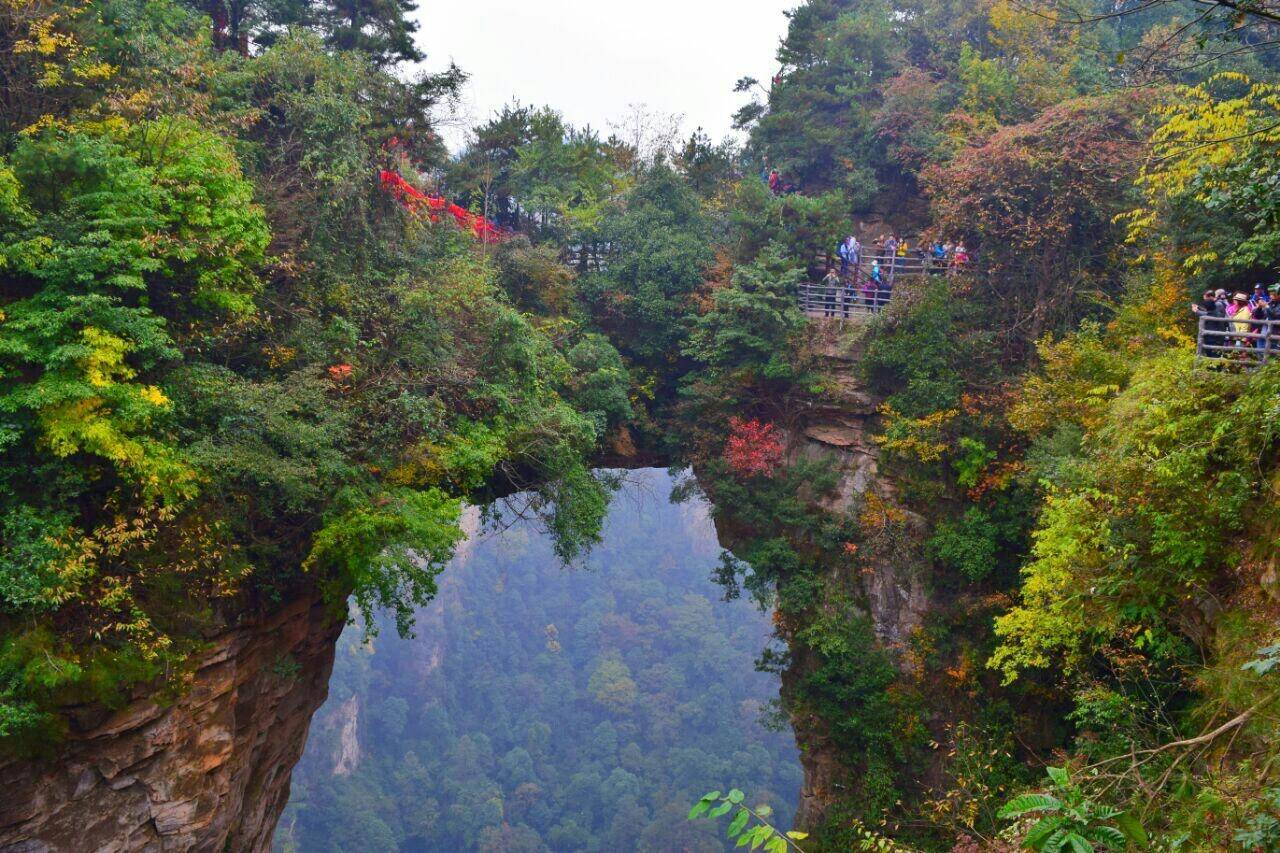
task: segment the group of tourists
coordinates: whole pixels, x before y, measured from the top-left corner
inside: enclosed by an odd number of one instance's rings
[[[1213,358],[1236,356],[1249,357],[1252,351],[1259,353],[1280,350],[1280,283],[1266,287],[1261,284],[1255,284],[1252,295],[1240,291],[1229,297],[1228,292],[1222,289],[1205,291],[1200,302],[1192,305],[1192,312],[1205,319],[1200,349],[1201,354]]]
[[[938,239],[921,243],[913,253],[907,240],[890,233],[882,235],[867,247],[853,234],[839,244],[836,251],[840,267],[830,266],[822,282],[825,289],[824,316],[848,316],[855,305],[874,311],[888,304],[892,294],[895,272],[907,268],[906,258],[919,258],[918,271],[939,274],[970,262],[970,255],[964,244]],[[865,275],[856,275],[857,271],[865,268]]]

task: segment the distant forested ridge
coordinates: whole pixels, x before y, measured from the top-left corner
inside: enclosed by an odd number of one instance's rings
[[[599,546],[577,570],[562,567],[545,535],[525,521],[479,534],[447,568],[437,600],[420,614],[418,639],[404,641],[385,634],[366,643],[355,626],[342,639],[328,703],[317,716],[306,756],[295,773],[292,798],[277,835],[277,849],[305,851],[560,850],[723,850],[719,834],[685,819],[691,800],[737,776],[758,781],[757,796],[784,817],[793,813],[802,778],[789,731],[765,731],[760,723],[777,698],[777,679],[754,671],[753,662],[772,632],[768,617],[748,602],[723,603],[710,574],[721,553],[704,504],[670,505],[671,479],[658,470],[631,471],[613,504]]]

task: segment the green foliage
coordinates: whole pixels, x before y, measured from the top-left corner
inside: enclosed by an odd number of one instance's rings
[[[565,356],[577,375],[573,397],[580,409],[589,413],[596,419],[599,432],[630,420],[633,413],[629,396],[630,378],[620,355],[607,338],[597,334],[589,334],[571,348]]]
[[[1242,665],[1242,669],[1253,672],[1261,676],[1267,675],[1280,664],[1280,644],[1272,644],[1258,650],[1256,658]]]
[[[175,684],[218,599],[249,592],[268,602],[315,585],[341,599],[353,592],[362,611],[388,607],[401,631],[435,590],[435,575],[458,541],[459,499],[518,482],[544,485],[539,505],[568,559],[593,543],[610,494],[584,464],[604,425],[627,419],[626,375],[607,343],[575,334],[582,377],[551,336],[510,305],[469,234],[408,215],[370,180],[381,166],[427,165],[444,154],[427,113],[458,82],[456,72],[405,80],[384,68],[411,55],[409,5],[246,4],[237,20],[213,24],[213,48],[241,47],[251,32],[263,50],[217,54],[199,34],[211,23],[168,3],[108,3],[99,18],[53,15],[50,52],[4,45],[4,63],[23,81],[46,60],[74,77],[79,91],[23,91],[22,116],[48,116],[20,136],[8,122],[0,146],[0,527],[0,629],[7,644],[0,689],[6,739],[30,744],[63,728],[52,707],[114,700],[132,685],[160,674]],[[108,84],[112,69],[89,73],[100,56],[124,66]],[[573,306],[548,298],[543,308],[560,314]],[[289,21],[315,31],[283,33]]]
[[[816,656],[816,664],[804,675],[797,699],[829,723],[833,740],[843,749],[854,755],[877,753],[905,758],[912,745],[900,738],[899,710],[885,690],[895,681],[895,672],[887,656],[876,644],[870,621],[851,612],[851,608],[830,607],[826,614],[814,616],[798,634],[797,639]]]
[[[796,307],[797,286],[803,279],[803,271],[789,267],[779,247],[771,246],[751,264],[738,268],[729,287],[714,291],[712,308],[699,317],[685,352],[716,372],[730,375],[719,381],[731,381],[735,373],[739,382],[750,384],[755,376],[765,380],[794,379],[795,371],[788,359],[794,339],[803,326],[804,319]]]
[[[1146,844],[1146,835],[1135,821],[1125,819],[1120,810],[1096,803],[1088,798],[1080,788],[1072,783],[1066,770],[1051,766],[1047,770],[1055,794],[1031,793],[1014,797],[1000,809],[999,816],[1010,821],[1030,817],[1037,819],[1023,835],[1022,842],[1029,849],[1051,853],[1065,851],[1122,850],[1131,842]]]
[[[697,198],[672,169],[662,165],[652,168],[625,197],[616,209],[611,209],[600,225],[600,234],[611,250],[607,270],[587,275],[581,283],[581,292],[595,321],[631,361],[653,369],[671,369],[688,336],[692,296],[702,286],[704,269],[711,261],[706,225]]]
[[[736,250],[739,258],[750,259],[762,252],[772,243],[782,247],[786,257],[805,264],[818,253],[830,251],[834,240],[847,229],[848,207],[843,194],[834,191],[813,195],[789,194],[778,196],[771,193],[764,182],[747,179],[737,183],[730,215],[737,241]]]
[[[788,30],[777,55],[784,68],[781,82],[770,88],[767,103],[739,113],[738,124],[752,126],[752,145],[770,156],[770,164],[811,194],[838,187],[855,205],[867,202],[875,193],[877,170],[885,157],[874,132],[873,118],[878,99],[878,85],[896,72],[903,61],[904,31],[895,18],[894,3],[879,1],[852,5],[831,0],[818,0],[800,6],[791,14]]]
[[[274,4],[262,4],[270,10],[269,23],[275,27],[286,26],[305,27],[324,35],[326,45],[336,50],[361,52],[380,65],[402,62],[418,62],[426,57],[415,47],[414,38],[418,25],[412,14],[419,8],[414,0],[394,0],[387,2],[364,0],[337,2],[330,0],[282,0]]]
[[[712,791],[702,796],[689,811],[688,820],[694,820],[703,817],[714,821],[733,811],[733,816],[726,829],[728,839],[736,840],[736,847],[750,846],[751,850],[761,849],[769,853],[785,853],[789,850],[803,851],[797,842],[805,840],[809,834],[798,831],[782,831],[774,827],[768,820],[772,813],[772,808],[764,804],[753,807],[743,805],[746,795],[740,790],[735,788],[722,795],[720,791]]]
[[[393,609],[398,631],[408,633],[415,607],[423,605],[436,593],[435,579],[463,535],[458,525],[460,502],[446,498],[440,490],[416,491],[401,489],[371,496],[350,494],[339,496],[333,513],[315,535],[312,548],[303,565],[304,570],[317,570],[336,575],[343,586],[355,589],[355,599],[369,625],[376,607]]]
[[[907,417],[917,418],[958,406],[963,383],[960,367],[961,360],[972,355],[961,338],[956,322],[957,302],[945,283],[931,282],[906,314],[891,330],[873,337],[859,366],[872,390],[884,397],[886,404]]]
[[[980,581],[994,569],[997,556],[999,530],[987,514],[980,507],[969,507],[959,520],[941,522],[927,545],[930,555],[947,568],[961,573],[971,581]]]
[[[1193,368],[1187,355],[1175,353],[1153,359],[1136,372],[1131,386],[1112,399],[1087,451],[1089,481],[1080,487],[1050,494],[1036,532],[1032,562],[1024,569],[1023,604],[997,620],[997,633],[1005,640],[992,661],[1010,680],[1025,667],[1043,667],[1062,657],[1073,668],[1097,642],[1128,632],[1135,649],[1158,658],[1179,655],[1181,646],[1167,628],[1184,590],[1196,587],[1218,570],[1234,533],[1240,530],[1258,485],[1251,473],[1254,461],[1272,439],[1268,399],[1276,379],[1267,371],[1243,385],[1231,378]]]
[[[1268,850],[1280,845],[1280,820],[1277,816],[1280,812],[1280,789],[1270,788],[1251,810],[1253,812],[1245,826],[1235,832],[1233,840],[1245,850]]]
[[[0,340],[0,409],[16,417],[9,440],[62,459],[81,453],[98,460],[99,469],[125,480],[148,500],[172,503],[194,494],[193,472],[156,427],[170,407],[170,400],[144,375],[178,354],[166,324],[190,328],[228,314],[247,314],[258,284],[252,269],[261,263],[268,233],[260,211],[250,203],[251,193],[225,143],[177,118],[109,133],[48,132],[19,146],[11,156],[9,207],[0,227],[4,234],[6,271],[23,284],[4,306],[5,321]]]

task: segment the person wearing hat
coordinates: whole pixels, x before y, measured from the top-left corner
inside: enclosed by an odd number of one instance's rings
[[[1256,308],[1259,303],[1267,304],[1270,301],[1268,296],[1266,287],[1259,282],[1254,285],[1253,293],[1249,301],[1251,308]]]
[[[1226,310],[1226,316],[1232,320],[1230,324],[1231,329],[1237,337],[1233,339],[1233,346],[1237,349],[1247,348],[1250,340],[1244,336],[1249,334],[1252,311],[1249,306],[1249,296],[1242,292],[1236,292]]]

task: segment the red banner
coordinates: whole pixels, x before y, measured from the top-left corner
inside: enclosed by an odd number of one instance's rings
[[[425,208],[431,221],[438,222],[443,212],[451,216],[459,227],[470,230],[476,237],[486,243],[501,240],[503,231],[482,217],[471,213],[457,204],[452,203],[441,197],[428,195],[409,184],[400,174],[387,170],[380,170],[379,175],[381,184],[392,196],[408,209],[416,212]]]

